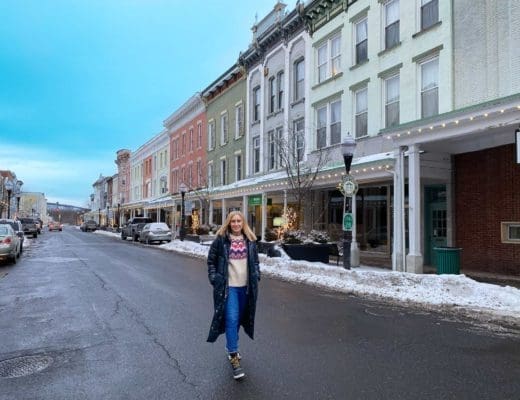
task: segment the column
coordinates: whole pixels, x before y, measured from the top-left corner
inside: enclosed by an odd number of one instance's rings
[[[260,234],[262,238],[263,239],[265,235],[266,226],[267,218],[267,193],[263,191],[262,196],[262,211],[261,209],[262,214],[261,229],[261,234]]]
[[[392,271],[404,271],[403,260],[403,224],[404,210],[402,206],[404,194],[403,191],[404,176],[403,159],[404,155],[403,150],[401,147],[394,152],[395,160],[393,182],[393,194],[393,238],[392,261]]]
[[[209,200],[208,221],[208,225],[212,225],[214,224],[213,215],[213,206],[214,208],[213,200]]]
[[[416,273],[423,273],[423,258],[421,248],[421,193],[420,170],[420,159],[419,146],[415,145],[410,145],[408,151],[408,162],[409,208],[409,252],[406,258],[407,272]]]
[[[226,199],[224,198],[222,199],[221,200],[221,206],[222,220],[222,224],[224,224],[224,222],[227,216],[226,207]]]
[[[242,210],[241,210],[244,215],[247,221],[248,213],[248,197],[247,195],[243,195],[242,200]]]

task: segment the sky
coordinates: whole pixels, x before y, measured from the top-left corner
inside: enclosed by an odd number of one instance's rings
[[[281,254],[280,258],[272,258],[260,253],[260,267],[262,276],[305,284],[362,297],[367,297],[404,306],[440,311],[454,315],[462,315],[473,319],[483,326],[495,329],[497,324],[503,327],[503,333],[507,333],[505,326],[520,326],[520,289],[514,287],[478,282],[464,275],[437,274],[418,274],[398,272],[382,268],[362,266],[346,270],[333,264],[292,260],[281,247],[277,247]],[[187,241],[173,240],[172,242],[156,246],[166,250],[206,259],[208,254],[209,246]],[[101,230],[94,233],[116,239],[121,240],[119,234]]]
[[[12,170],[23,183],[22,191],[44,193],[48,201],[86,207],[93,183],[102,175],[111,176],[117,172],[116,151],[125,148],[133,151],[163,130],[162,122],[195,93],[204,89],[235,63],[240,53],[249,47],[256,14],[259,21],[274,7],[275,0],[186,0],[0,0],[0,170]],[[297,1],[286,1],[287,9],[293,9]]]

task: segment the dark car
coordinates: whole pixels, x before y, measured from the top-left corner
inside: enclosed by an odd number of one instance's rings
[[[21,222],[23,229],[24,234],[33,236],[33,238],[36,238],[38,233],[37,221],[33,218],[20,218],[19,221]]]
[[[7,224],[11,225],[11,226],[17,235],[20,239],[20,253],[23,252],[24,236],[23,228],[21,223],[19,220],[7,219],[0,219],[0,224]]]
[[[80,227],[80,230],[84,232],[93,231],[97,230],[98,226],[97,222],[93,220],[87,220],[82,223]]]

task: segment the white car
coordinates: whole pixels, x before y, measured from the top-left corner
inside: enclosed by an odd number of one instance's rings
[[[155,242],[170,242],[172,237],[170,227],[166,223],[160,222],[154,223],[149,223],[144,226],[140,233],[139,238],[139,242],[149,244]]]
[[[9,259],[14,265],[20,256],[21,250],[20,239],[17,234],[9,224],[0,224],[0,259]]]

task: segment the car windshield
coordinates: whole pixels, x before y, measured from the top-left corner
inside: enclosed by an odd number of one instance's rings
[[[9,230],[7,225],[0,225],[0,235],[3,236],[7,235],[9,234]]]

